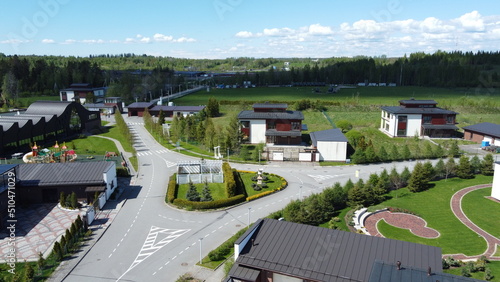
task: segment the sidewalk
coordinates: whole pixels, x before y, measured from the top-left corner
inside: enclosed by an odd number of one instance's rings
[[[104,234],[112,223],[114,219],[117,215],[125,201],[124,197],[118,197],[118,200],[108,200],[102,210],[98,212],[94,221],[88,228],[92,231],[92,235],[81,246],[78,252],[72,254],[71,258],[63,260],[61,263],[52,275],[47,281],[54,282],[64,281],[67,277],[77,266]],[[118,178],[119,188],[122,192],[129,188],[132,178]],[[123,196],[123,193],[119,194]]]

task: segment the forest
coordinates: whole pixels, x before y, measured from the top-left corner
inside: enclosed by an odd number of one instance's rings
[[[90,83],[95,87],[108,87],[108,96],[121,96],[127,103],[137,99],[146,99],[148,93],[154,93],[157,97],[161,94],[181,90],[181,86],[185,87],[189,79],[177,73],[183,71],[192,71],[205,72],[204,83],[215,85],[221,83],[241,85],[245,81],[250,81],[257,86],[276,85],[289,85],[296,83],[353,84],[368,82],[373,83],[394,83],[400,86],[420,86],[453,88],[462,87],[475,87],[492,88],[499,87],[500,52],[448,52],[438,51],[432,54],[420,52],[397,58],[359,56],[350,58],[338,57],[317,59],[309,58],[250,58],[246,57],[219,59],[190,59],[130,54],[108,55],[92,55],[85,57],[41,56],[7,55],[0,53],[0,79],[1,103],[15,107],[19,97],[58,95],[59,91],[73,83]]]

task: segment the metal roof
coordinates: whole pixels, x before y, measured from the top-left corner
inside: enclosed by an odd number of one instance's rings
[[[412,99],[408,100],[400,100],[399,103],[402,104],[420,105],[437,105],[438,103],[436,101],[432,100],[417,100]]]
[[[202,110],[206,107],[204,106],[164,106],[156,105],[158,106],[154,106],[150,111],[158,111],[162,110],[163,111],[182,111],[197,112]]]
[[[317,141],[322,141],[343,142],[348,142],[347,138],[345,136],[340,129],[336,128],[335,129],[331,129],[327,130],[312,132],[310,134],[311,139],[314,146],[317,146]]]
[[[25,112],[25,114],[32,115],[52,115],[56,114],[58,117],[64,113],[67,109],[73,102],[57,101],[37,101],[33,103],[32,103]]]
[[[79,162],[57,163],[25,164],[20,164],[18,170],[18,178],[20,186],[49,186],[72,185],[81,185],[98,186],[104,183],[103,173],[107,171],[113,166],[114,162],[102,161],[98,161],[94,162]]]
[[[381,109],[390,113],[395,114],[459,114],[455,112],[443,109],[438,107],[428,108],[408,108],[401,106],[382,106]]]
[[[285,103],[256,103],[251,107],[256,108],[283,108],[285,109],[289,106]]]
[[[425,269],[429,266],[437,271],[442,268],[441,255],[441,249],[437,247],[354,233],[264,218],[256,222],[253,228],[249,230],[235,242],[239,245],[254,230],[252,237],[253,241],[249,241],[238,256],[235,265],[244,266],[283,274],[289,276],[316,281],[368,281],[373,263],[377,260],[388,262],[400,261],[409,266]]]
[[[302,136],[302,135],[301,131],[296,130],[290,131],[278,131],[275,129],[269,129],[265,131],[265,136],[284,136],[297,137]]]
[[[17,164],[0,164],[0,174],[3,174],[8,171],[17,166]]]
[[[450,124],[440,124],[442,125],[436,124],[422,124],[422,127],[425,129],[433,129],[450,130],[458,130],[459,128],[454,125]]]
[[[442,273],[439,268],[438,272],[431,268],[431,275],[428,275],[428,269],[421,269],[406,265],[402,261],[399,271],[395,263],[388,263],[380,261],[376,261],[373,265],[371,273],[368,282],[410,282],[433,281],[461,282],[480,281],[483,280],[479,280],[451,274]]]
[[[255,269],[244,266],[236,265],[235,267],[231,268],[230,272],[228,274],[230,277],[243,280],[252,281],[256,281],[260,273],[260,270]]]
[[[238,115],[239,120],[240,119],[267,119],[265,120],[272,119],[293,120],[303,120],[304,118],[303,113],[299,111],[295,111],[273,112],[263,112],[245,111],[241,111]]]
[[[494,137],[500,138],[500,124],[496,124],[487,122],[477,124],[463,127],[464,130],[468,131],[472,131],[486,135]]]
[[[135,102],[127,106],[127,108],[142,108],[140,109],[148,108],[148,109],[154,106],[155,104],[156,103],[146,102]]]

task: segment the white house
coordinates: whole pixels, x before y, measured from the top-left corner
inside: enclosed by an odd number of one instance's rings
[[[455,126],[457,113],[437,107],[437,103],[433,100],[416,100],[412,99],[408,100],[399,100],[400,106],[382,106],[380,130],[391,137],[411,137],[418,136],[441,137],[454,137],[457,129],[459,129]]]
[[[500,200],[500,162],[496,162],[495,164],[494,162],[494,177],[492,187],[492,192],[491,197],[496,198],[494,199]]]
[[[318,131],[310,133],[313,148],[315,148],[319,154],[319,161],[332,161],[345,162],[347,158],[347,145],[348,141],[340,129],[330,129],[328,130]]]
[[[60,92],[60,101],[74,101],[82,103],[80,104],[85,104],[86,102],[93,103],[99,103],[104,102],[105,91],[105,87],[93,87],[88,83],[72,83],[69,88],[61,89]],[[94,97],[93,101],[87,101],[87,96],[91,94],[92,93]]]

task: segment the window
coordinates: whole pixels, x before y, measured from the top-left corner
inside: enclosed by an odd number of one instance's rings
[[[299,130],[301,129],[300,122],[291,122],[291,129],[294,130]]]
[[[407,116],[399,116],[398,119],[399,122],[402,123],[406,123],[407,121]]]
[[[269,121],[267,124],[267,129],[276,129],[276,125],[275,121]]]
[[[250,126],[250,121],[241,121],[240,123],[242,128],[249,128]]]
[[[385,126],[385,130],[388,131],[389,131],[389,123],[386,123]]]
[[[432,116],[423,116],[423,123],[426,124],[431,124],[432,122]]]
[[[455,124],[455,120],[454,116],[447,116],[447,117],[446,119],[448,124]]]

